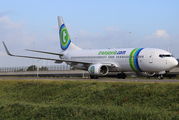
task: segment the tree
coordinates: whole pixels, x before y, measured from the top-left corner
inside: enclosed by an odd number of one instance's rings
[[[43,66],[41,66],[40,68],[39,66],[39,71],[48,71],[48,68]]]
[[[36,71],[37,69],[38,68],[34,65],[32,65],[28,67],[27,71]]]

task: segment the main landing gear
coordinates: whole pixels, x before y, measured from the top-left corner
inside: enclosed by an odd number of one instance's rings
[[[125,79],[126,78],[126,74],[122,72],[121,74],[120,72],[117,76],[118,79]]]
[[[98,76],[90,75],[90,78],[93,79],[98,79],[99,77]]]

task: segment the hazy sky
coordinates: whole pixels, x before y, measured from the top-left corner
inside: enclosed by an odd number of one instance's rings
[[[44,61],[42,60],[39,61],[31,59],[11,57],[6,54],[2,42],[3,41],[5,42],[11,53],[16,54],[29,55],[33,56],[32,52],[25,51],[25,49],[33,49],[55,52],[60,52],[58,30],[57,16],[62,16],[65,22],[72,41],[78,46],[84,49],[113,48],[122,48],[129,47],[129,32],[131,32],[130,37],[131,42],[130,47],[153,47],[168,50],[168,46],[171,52],[175,55],[176,58],[179,58],[179,1],[177,0],[107,0],[91,0],[87,1],[81,0],[51,0],[47,1],[41,0],[0,0],[0,50],[0,67],[27,66],[34,64],[43,65]],[[46,65],[54,65],[53,61],[45,61]],[[45,54],[40,54],[34,53],[34,56],[44,57]],[[59,56],[45,55],[45,57],[50,57],[57,58]]]

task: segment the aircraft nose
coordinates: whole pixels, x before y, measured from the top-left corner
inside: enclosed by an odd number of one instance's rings
[[[173,61],[172,59],[172,66],[174,67],[178,66],[178,62],[175,58]]]
[[[179,65],[178,59],[176,65],[177,63],[176,67],[177,66]]]
[[[169,61],[167,63],[168,69],[172,69],[178,65],[178,61],[173,57],[172,57],[166,61]]]

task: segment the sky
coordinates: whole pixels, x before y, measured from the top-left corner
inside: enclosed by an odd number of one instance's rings
[[[167,51],[169,47],[170,52],[173,53],[176,58],[179,58],[179,13],[179,0],[109,0],[90,0],[86,1],[82,0],[49,0],[51,1],[43,0],[0,0],[0,63],[0,67],[29,66],[33,64],[40,66],[47,65],[58,65],[51,61],[37,60],[25,58],[12,57],[7,55],[3,46],[2,41],[4,41],[12,54],[25,55],[53,58],[58,58],[58,56],[51,55],[47,55],[25,51],[25,49],[32,49],[48,51],[57,53],[60,52],[58,29],[57,16],[62,16],[72,41],[74,44],[83,49],[94,49],[117,48],[125,48],[129,47],[129,33],[130,31],[130,47],[134,48],[145,47],[159,48]]]

